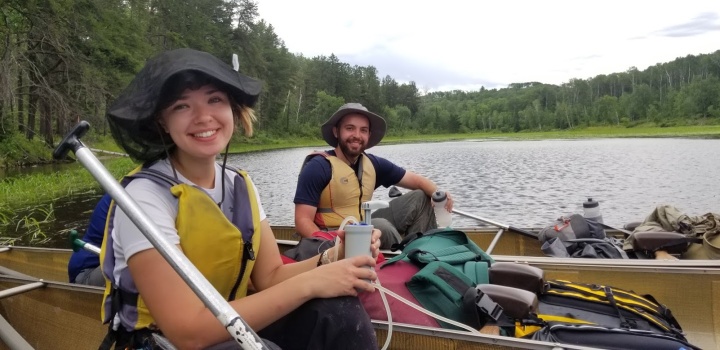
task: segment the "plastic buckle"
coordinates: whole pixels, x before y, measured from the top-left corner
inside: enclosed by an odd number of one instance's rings
[[[503,308],[498,304],[491,299],[488,295],[478,290],[478,294],[475,300],[477,305],[481,312],[493,319],[494,321],[498,321],[501,316],[503,312]]]

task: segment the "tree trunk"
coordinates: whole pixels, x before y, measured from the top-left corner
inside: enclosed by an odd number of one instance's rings
[[[4,104],[2,100],[0,98],[0,141],[3,137],[3,135],[9,134],[9,130],[5,130],[5,122],[4,124],[5,118],[5,113]]]
[[[65,118],[59,115],[57,119],[56,120],[56,126],[55,130],[58,134],[59,135],[63,135],[63,134],[67,128]],[[54,147],[54,143],[49,146]]]
[[[298,121],[299,115],[301,109],[302,97],[302,91],[299,96],[297,109],[296,116],[296,122]]]
[[[53,139],[52,122],[51,111],[49,103],[45,98],[40,103],[40,109],[41,115],[40,114],[41,123],[41,134],[45,142],[48,146],[53,147]]]
[[[17,105],[17,114],[18,128],[18,132],[25,132],[25,122],[24,118],[25,112],[25,100],[26,94],[25,96],[24,79],[24,74],[21,69],[18,74],[18,82]]]
[[[31,87],[29,91],[30,92],[28,110],[27,121],[25,133],[27,139],[32,140],[35,135],[35,115],[36,115],[38,99],[36,93],[36,88]]]

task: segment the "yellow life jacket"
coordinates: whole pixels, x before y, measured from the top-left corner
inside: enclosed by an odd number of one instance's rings
[[[229,301],[246,296],[251,273],[255,262],[255,253],[260,249],[261,234],[259,208],[253,187],[245,171],[237,170],[238,174],[234,179],[234,211],[232,221],[227,218],[210,196],[200,188],[183,183],[165,174],[152,169],[143,169],[139,167],[126,176],[121,183],[126,187],[134,178],[145,178],[167,187],[178,200],[178,211],[175,224],[180,240],[182,251],[219,293]],[[128,331],[150,327],[155,323],[129,275],[121,277],[119,285],[115,285],[113,270],[115,264],[111,232],[116,202],[112,201],[108,215],[100,259],[106,284],[101,317],[105,323],[111,321],[115,314],[119,313],[123,325]],[[119,309],[112,303],[119,300],[123,305]]]
[[[361,209],[361,204],[372,199],[376,181],[376,173],[373,164],[365,154],[360,156],[360,164],[357,173],[347,164],[337,157],[323,152],[319,154],[323,156],[330,162],[332,173],[331,180],[322,192],[314,221],[319,228],[337,228],[347,216],[353,216],[362,222],[364,213]]]

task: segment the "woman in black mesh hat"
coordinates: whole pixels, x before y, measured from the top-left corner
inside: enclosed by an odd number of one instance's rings
[[[375,260],[369,256],[344,259],[344,246],[340,244],[330,252],[302,262],[283,265],[275,240],[255,187],[247,173],[225,167],[228,146],[236,124],[240,124],[246,135],[252,135],[253,110],[262,84],[237,72],[211,54],[189,49],[179,49],[162,53],[149,61],[127,88],[108,109],[107,115],[115,140],[134,158],[145,163],[122,181],[128,192],[168,239],[177,245],[190,260],[260,336],[285,349],[367,349],[376,347],[375,335],[367,315],[356,297],[357,291],[373,291],[374,287],[363,279],[375,280],[376,274],[363,266],[375,266]],[[101,256],[103,273],[107,281],[103,315],[104,321],[118,324],[105,342],[128,348],[152,348],[153,333],[161,333],[179,348],[235,348],[227,332],[120,208],[111,208]],[[376,234],[371,247],[375,258],[379,251],[379,238]],[[222,166],[216,163],[216,158],[224,149],[225,155]]]

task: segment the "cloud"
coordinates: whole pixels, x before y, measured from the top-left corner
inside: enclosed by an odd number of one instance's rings
[[[509,84],[536,81],[551,84],[561,84],[575,78],[586,79],[599,75],[624,71],[633,66],[640,69],[690,54],[710,53],[717,50],[720,39],[720,0],[684,0],[680,2],[653,2],[651,12],[647,1],[607,0],[600,6],[589,7],[588,2],[569,0],[539,1],[531,0],[497,1],[444,0],[441,7],[435,2],[420,0],[367,0],[361,5],[351,5],[335,0],[307,0],[302,2],[283,0],[262,0],[259,7],[262,17],[270,21],[291,52],[301,53],[307,57],[335,54],[340,60],[352,65],[377,67],[379,79],[389,75],[401,84],[414,81],[420,91],[476,90],[483,86],[488,89],[505,87]],[[322,17],[315,9],[323,9]]]
[[[720,31],[720,15],[717,13],[707,12],[699,15],[688,22],[677,25],[669,26],[654,33],[660,36],[671,37],[687,37],[699,35],[713,31]]]
[[[489,88],[504,86],[508,84],[480,78],[466,72],[461,72],[448,67],[402,55],[382,44],[359,53],[347,54],[337,54],[340,60],[354,65],[367,66],[373,66],[378,69],[378,78],[383,79],[387,74],[400,83],[416,82],[418,90],[439,91],[458,89],[478,89],[482,86]]]

